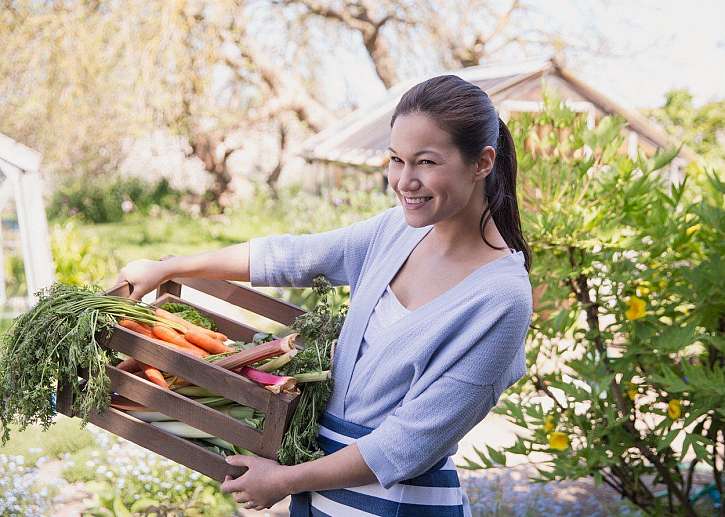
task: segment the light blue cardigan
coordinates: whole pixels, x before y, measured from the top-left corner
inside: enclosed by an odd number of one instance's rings
[[[333,285],[349,285],[351,289],[350,307],[336,347],[333,365],[333,392],[327,410],[337,417],[376,429],[356,442],[364,459],[383,487],[388,488],[395,483],[423,473],[441,459],[455,453],[458,441],[489,413],[503,391],[525,374],[524,344],[532,313],[532,291],[522,252],[518,251],[481,266],[461,282],[393,324],[385,341],[373,345],[358,359],[360,344],[370,316],[378,300],[412,251],[433,226],[417,228],[407,226],[402,207],[396,206],[350,226],[317,234],[267,236],[250,240],[250,278],[252,286],[310,287],[316,274],[324,274]]]

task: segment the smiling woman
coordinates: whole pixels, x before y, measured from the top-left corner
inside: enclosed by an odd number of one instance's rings
[[[461,438],[487,415],[503,392],[525,373],[524,343],[532,313],[532,294],[529,280],[530,252],[521,232],[516,196],[516,160],[511,137],[483,90],[455,76],[441,76],[417,85],[403,96],[393,116],[388,177],[402,204],[349,226],[317,234],[267,236],[207,254],[169,259],[163,266],[145,261],[125,267],[125,277],[142,294],[163,278],[179,276],[207,276],[249,280],[252,286],[312,287],[315,276],[324,275],[332,285],[350,285],[351,302],[335,348],[332,370],[333,391],[319,426],[318,443],[326,455],[316,460],[288,467],[264,458],[233,456],[227,461],[249,468],[241,478],[227,479],[221,487],[249,508],[266,508],[292,493],[291,516],[337,515],[470,515],[469,504],[451,459]]]

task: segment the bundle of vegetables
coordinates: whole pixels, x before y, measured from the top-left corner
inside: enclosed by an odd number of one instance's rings
[[[254,337],[253,343],[233,342],[215,329],[214,322],[186,304],[172,303],[157,307],[120,297],[105,295],[95,286],[74,287],[58,283],[38,293],[39,301],[33,309],[17,317],[3,337],[0,352],[0,422],[3,444],[9,439],[9,426],[13,423],[19,424],[21,430],[33,423],[41,423],[46,430],[51,424],[54,412],[51,402],[57,383],[64,383],[72,390],[73,410],[86,423],[91,412],[102,412],[110,405],[136,412],[141,416],[161,418],[150,408],[112,404],[110,380],[105,367],[118,361],[113,352],[100,346],[98,340],[107,339],[116,323],[166,346],[172,346],[242,375],[276,393],[283,391],[301,393],[300,400],[278,454],[279,463],[294,464],[311,460],[323,455],[316,442],[319,418],[329,398],[332,386],[330,375],[332,353],[346,313],[346,305],[335,314],[329,301],[330,284],[321,276],[315,279],[314,289],[320,300],[313,310],[297,318],[290,328],[297,332],[281,338],[261,333]],[[219,404],[234,417],[257,429],[262,428],[263,414],[213,394],[194,391],[202,389],[129,357],[117,363],[115,367],[143,376],[162,387],[183,393],[183,389],[192,390],[186,395],[206,404]],[[242,449],[192,428],[182,423],[164,419],[152,423],[177,431],[187,439],[207,441],[205,445],[229,453],[244,453]],[[78,368],[87,369],[87,381],[79,380]],[[295,345],[299,336],[306,343],[301,352]]]
[[[73,410],[86,421],[90,413],[106,409],[110,402],[110,381],[105,369],[113,358],[113,353],[101,347],[96,338],[107,337],[118,319],[130,319],[152,325],[164,324],[171,329],[181,329],[179,324],[157,317],[152,307],[124,298],[104,295],[97,287],[78,287],[57,283],[37,293],[38,302],[31,310],[16,317],[3,337],[0,352],[0,423],[3,445],[9,438],[9,425],[16,422],[24,430],[29,424],[40,423],[45,430],[51,425],[54,412],[51,402],[58,381],[66,383],[73,392]],[[87,368],[88,378],[82,397],[78,373],[78,368]]]
[[[295,333],[277,339],[270,334],[260,333],[254,336],[253,343],[234,343],[236,351],[218,354],[204,358],[220,366],[239,373],[274,392],[300,390],[301,395],[278,453],[279,463],[290,465],[308,461],[324,456],[316,441],[319,425],[319,419],[326,406],[332,390],[331,371],[332,354],[348,309],[345,305],[338,311],[334,311],[331,296],[332,287],[323,275],[314,279],[313,288],[319,300],[314,308],[296,319],[290,327]],[[182,379],[171,378],[171,389],[179,391],[186,388],[198,389]],[[299,337],[305,344],[301,351],[295,345]]]
[[[325,455],[316,443],[320,417],[324,411],[332,390],[331,369],[333,352],[347,312],[347,306],[343,305],[339,311],[334,311],[331,296],[332,286],[322,275],[314,279],[313,288],[319,300],[313,309],[297,318],[290,327],[300,334],[305,343],[305,348],[284,364],[270,371],[279,375],[293,376],[301,386],[301,395],[278,454],[278,459],[281,464],[291,465],[313,460]]]

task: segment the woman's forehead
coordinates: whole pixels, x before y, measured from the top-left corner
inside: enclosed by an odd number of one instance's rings
[[[415,113],[397,117],[391,130],[390,147],[399,153],[415,153],[424,149],[428,149],[440,151],[447,151],[452,146],[452,142],[450,134],[442,129],[427,115],[419,113]]]

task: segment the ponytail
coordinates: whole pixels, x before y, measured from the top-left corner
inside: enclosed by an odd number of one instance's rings
[[[492,245],[487,241],[484,234],[485,226],[490,218],[492,217],[499,231],[509,247],[524,252],[526,270],[530,272],[531,262],[531,251],[523,236],[517,202],[516,189],[517,162],[514,142],[510,132],[504,121],[498,118],[498,124],[499,128],[496,149],[496,156],[493,171],[485,178],[485,191],[487,206],[481,217],[480,227],[481,235],[485,243],[496,249],[503,249]]]

